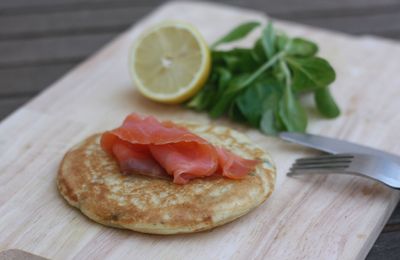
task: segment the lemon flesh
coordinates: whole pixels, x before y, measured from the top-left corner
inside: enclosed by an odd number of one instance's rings
[[[131,62],[131,68],[134,80],[139,91],[145,96],[153,100],[165,103],[179,103],[185,101],[196,93],[204,84],[208,77],[210,70],[210,53],[206,43],[198,31],[192,26],[185,22],[163,22],[162,23],[145,32],[139,39],[132,49]]]

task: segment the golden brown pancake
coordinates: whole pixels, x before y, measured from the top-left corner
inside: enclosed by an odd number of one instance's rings
[[[64,198],[73,206],[78,208],[89,218],[99,223],[109,226],[128,229],[145,233],[162,234],[190,233],[210,229],[231,221],[245,214],[259,205],[266,200],[273,190],[275,181],[275,167],[271,159],[263,150],[252,144],[246,136],[229,128],[212,126],[184,125],[190,130],[206,139],[212,144],[221,146],[247,159],[259,159],[263,161],[257,166],[256,170],[241,180],[234,180],[222,177],[209,177],[191,180],[188,184],[182,185],[175,184],[170,180],[157,179],[139,175],[122,175],[119,170],[117,161],[99,147],[100,133],[89,137],[71,149],[65,156],[60,167],[57,180],[59,190]]]

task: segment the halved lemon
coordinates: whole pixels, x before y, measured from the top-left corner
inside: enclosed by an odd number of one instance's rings
[[[179,103],[184,101],[191,97],[203,86],[209,75],[211,64],[210,52],[207,44],[199,32],[190,24],[180,21],[168,21],[157,25],[143,33],[133,47],[131,54],[130,67],[134,80],[139,91],[145,96],[153,100],[164,103]]]

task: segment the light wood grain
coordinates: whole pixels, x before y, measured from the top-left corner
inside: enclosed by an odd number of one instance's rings
[[[210,42],[237,23],[251,19],[267,20],[262,14],[247,10],[203,3],[169,3],[112,42],[90,59],[59,80],[43,93],[4,121],[0,127],[0,249],[19,248],[51,259],[161,259],[352,259],[365,257],[399,199],[399,193],[369,180],[347,176],[313,176],[290,179],[284,175],[294,158],[316,153],[261,134],[257,131],[221,120],[214,123],[230,126],[246,133],[272,155],[278,167],[276,190],[268,201],[246,216],[232,223],[208,232],[170,237],[147,235],[104,227],[89,220],[66,204],[58,194],[55,185],[57,168],[64,153],[74,144],[91,133],[113,128],[130,112],[153,114],[162,119],[176,119],[201,122],[211,122],[207,116],[178,107],[156,104],[141,97],[132,85],[127,66],[129,47],[143,29],[158,21],[171,18],[186,20],[194,24]],[[314,115],[310,121],[309,131],[350,140],[400,154],[398,129],[400,125],[397,78],[400,56],[400,47],[395,43],[370,37],[357,38],[278,21],[275,25],[291,34],[310,37],[320,44],[322,55],[331,60],[339,76],[332,89],[343,110],[343,116],[333,121],[321,119],[309,108]],[[311,100],[306,97],[305,102],[310,104]],[[251,39],[241,44],[249,44]]]
[[[322,13],[320,16],[314,17],[305,13],[293,18],[292,19],[290,14],[282,15],[281,18],[293,20],[302,23],[316,26],[332,30],[338,30],[346,33],[362,35],[363,34],[367,34],[393,38],[400,38],[400,10],[396,9],[392,12],[383,12],[378,9],[376,12],[372,13],[351,14],[350,11],[348,15],[330,15],[327,13]]]

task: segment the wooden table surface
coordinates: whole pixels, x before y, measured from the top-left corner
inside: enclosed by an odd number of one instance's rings
[[[119,0],[0,0],[0,121],[60,77],[65,73],[135,22],[150,12],[164,1],[158,0],[137,1]],[[323,0],[271,0],[267,1],[257,0],[219,0],[222,2],[238,6],[261,10],[273,17],[357,35],[370,34],[395,39],[400,39],[400,0],[348,0],[331,1]],[[366,259],[400,259],[400,206],[398,206]]]

